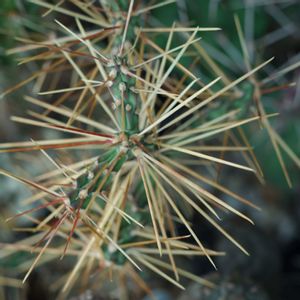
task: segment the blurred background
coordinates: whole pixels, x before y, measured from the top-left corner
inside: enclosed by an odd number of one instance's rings
[[[230,215],[223,214],[224,227],[251,253],[250,257],[245,256],[222,236],[196,218],[193,221],[196,231],[209,247],[227,252],[226,256],[217,259],[218,272],[214,272],[205,259],[198,258],[184,262],[197,275],[204,276],[218,283],[218,288],[212,291],[205,289],[198,285],[186,282],[186,291],[182,293],[154,276],[149,276],[149,281],[157,298],[163,300],[173,299],[214,300],[223,299],[246,300],[299,300],[300,287],[300,171],[288,158],[284,156],[294,187],[288,187],[267,134],[264,130],[258,130],[251,137],[251,142],[265,175],[266,184],[262,185],[247,174],[239,177],[237,172],[225,170],[220,173],[220,182],[251,201],[263,209],[259,212],[250,208],[238,207],[255,221],[256,226],[243,225]],[[177,2],[153,11],[150,22],[152,26],[170,26],[174,21],[191,26],[197,25],[205,27],[213,26],[223,28],[216,34],[201,34],[203,41],[202,45],[205,49],[231,79],[236,78],[247,72],[242,53],[234,20],[234,13],[239,17],[245,37],[251,65],[254,66],[271,57],[276,58],[265,71],[267,75],[291,65],[300,63],[300,1],[293,0],[177,0]],[[28,77],[40,66],[33,64],[18,67],[17,60],[22,57],[22,53],[8,55],[7,51],[20,44],[16,38],[21,37],[48,36],[56,16],[55,12],[44,18],[40,17],[45,10],[25,0],[0,0],[0,93]],[[271,124],[296,154],[300,155],[300,71],[299,66],[275,80],[278,85],[295,83],[288,88],[265,97],[264,105],[269,112],[277,111],[281,115]],[[22,264],[26,267],[26,252],[2,258],[0,246],[0,299],[28,300],[41,299],[54,299],[48,289],[48,281],[51,275],[51,268],[44,266],[35,271],[25,288],[6,287],[1,276],[14,275],[13,269]],[[52,133],[41,129],[19,125],[10,121],[10,115],[22,115],[28,108],[23,99],[23,95],[29,95],[34,87],[31,83],[0,100],[0,142],[10,142],[35,138],[49,138]],[[29,191],[23,186],[10,179],[0,176],[0,204],[1,209],[0,232],[0,245],[13,242],[24,236],[24,233],[14,231],[3,220],[17,212],[22,199],[29,195]],[[11,155],[0,153],[0,168],[24,174],[28,169],[33,173],[39,173],[39,164],[32,164],[31,159],[24,154]],[[101,292],[89,291],[69,299],[101,299]],[[213,79],[213,75],[208,69],[202,68],[196,71],[201,78]],[[187,67],[197,58],[191,55],[183,60]],[[166,37],[158,36],[156,42],[165,45]],[[63,23],[67,24],[71,20],[65,19]]]

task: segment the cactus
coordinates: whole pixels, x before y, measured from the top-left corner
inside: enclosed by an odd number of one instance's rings
[[[46,61],[40,70],[23,83],[36,79],[37,97],[26,96],[24,100],[46,110],[42,113],[30,113],[34,118],[13,117],[16,122],[42,127],[81,137],[34,141],[1,145],[1,152],[15,152],[40,151],[57,169],[51,173],[40,176],[40,182],[0,169],[1,173],[33,188],[37,192],[24,202],[43,202],[10,218],[29,217],[37,224],[36,230],[43,232],[33,235],[29,249],[37,253],[24,278],[24,282],[46,254],[52,253],[51,260],[60,256],[69,256],[74,259],[74,264],[66,278],[59,297],[66,298],[79,281],[87,285],[89,275],[94,268],[100,268],[106,275],[133,281],[149,293],[145,280],[136,270],[147,268],[183,290],[180,278],[185,277],[211,288],[214,284],[177,267],[176,256],[204,255],[214,265],[213,257],[225,254],[206,248],[191,226],[189,211],[195,211],[245,253],[246,249],[219,225],[218,208],[222,208],[249,222],[254,223],[246,216],[203,187],[207,185],[229,195],[236,200],[255,208],[255,205],[216,182],[205,174],[194,170],[184,163],[186,156],[191,157],[193,163],[209,163],[208,168],[214,173],[214,164],[225,165],[249,172],[257,172],[256,164],[249,166],[204,153],[210,147],[215,151],[246,151],[249,147],[228,147],[223,145],[222,133],[235,129],[239,130],[242,125],[262,120],[266,123],[271,114],[247,116],[248,106],[255,92],[255,87],[250,81],[242,83],[269,63],[270,59],[254,68],[236,80],[220,88],[220,76],[205,84],[180,62],[189,47],[199,42],[198,33],[204,31],[214,34],[219,28],[185,27],[156,28],[152,29],[144,27],[143,13],[162,5],[168,5],[174,1],[165,1],[159,5],[143,8],[133,1],[100,1],[102,5],[96,3],[89,5],[77,4],[82,12],[78,13],[44,1],[30,0],[41,6],[74,17],[76,29],[68,27],[56,20],[57,25],[68,36],[51,38],[43,42],[33,42],[25,47],[29,51],[39,51],[23,59],[22,63],[33,61]],[[76,150],[78,161],[70,163],[59,162],[46,151],[55,149]],[[151,40],[152,31],[168,34],[166,46],[162,49]],[[186,38],[182,45],[171,49],[173,35],[183,33]],[[47,209],[49,213],[41,222],[28,214]],[[187,234],[180,236],[176,233],[176,223],[184,224]],[[227,93],[232,94],[230,103],[224,104],[217,99]],[[85,22],[102,27],[101,29],[87,31]],[[64,82],[69,79],[70,84],[68,88],[55,87],[60,80]],[[214,138],[214,146],[205,143],[207,137]],[[53,112],[68,120],[55,118]],[[156,255],[167,256],[165,260],[158,259]],[[85,160],[87,153],[92,153],[93,157]],[[40,92],[44,87],[49,88],[48,92]],[[62,77],[65,70],[69,78]],[[53,102],[50,96],[59,97]],[[60,242],[56,241],[55,237],[61,237]],[[194,242],[186,241],[191,236]]]

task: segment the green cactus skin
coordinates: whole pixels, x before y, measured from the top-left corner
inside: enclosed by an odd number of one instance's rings
[[[103,186],[102,190],[107,189],[112,180],[112,173],[105,179],[105,172],[114,161],[117,160],[111,172],[118,172],[126,160],[126,155],[121,153],[118,148],[113,148],[100,157],[96,162],[94,166],[90,167],[87,171],[76,180],[76,189],[75,189],[69,193],[69,197],[71,206],[76,209],[82,201],[81,200],[84,196],[84,200],[80,208],[85,209],[88,205],[93,197],[93,193],[96,191],[98,186],[101,185]],[[92,185],[89,184],[99,172],[101,174],[96,177],[96,182]]]
[[[106,70],[109,75],[107,86],[110,92],[112,100],[112,105],[120,130],[116,137],[117,143],[111,147],[108,151],[101,155],[94,164],[87,168],[86,172],[77,178],[74,189],[68,194],[71,206],[75,209],[86,209],[94,197],[101,207],[104,207],[105,203],[101,196],[101,192],[108,191],[113,179],[114,173],[119,171],[126,162],[135,158],[134,151],[137,145],[133,141],[135,135],[140,131],[139,126],[139,113],[141,101],[138,96],[134,91],[136,84],[136,80],[128,75],[127,71],[130,67],[125,57],[120,54],[111,56],[110,63],[106,66]],[[125,210],[130,215],[136,220],[144,224],[151,224],[151,219],[148,213],[144,209],[147,205],[147,200],[142,180],[137,186],[136,190],[139,196],[136,202],[127,202]],[[104,244],[102,248],[104,256],[107,262],[120,266],[124,265],[127,261],[126,257],[116,249],[112,248],[108,245]],[[122,219],[117,244],[130,243],[134,242],[138,239],[133,233],[134,226]],[[107,2],[107,7],[111,9],[115,13],[116,17],[112,23],[117,25],[120,21],[119,17],[121,8],[123,12],[127,12],[129,5],[127,0],[119,2],[118,6],[116,1]],[[126,42],[133,43],[136,37],[134,32],[138,19],[133,17],[129,25],[126,37]],[[156,146],[146,142],[147,136],[138,142],[150,150],[154,150]],[[119,49],[122,42],[122,37],[118,36],[115,41],[113,48]],[[109,169],[111,174],[106,176]],[[97,191],[97,197],[93,196]]]
[[[125,134],[129,137],[139,132],[139,121],[138,113],[140,106],[140,102],[136,95],[132,90],[135,87],[136,81],[134,78],[129,77],[126,73],[127,68],[125,60],[119,57],[115,56],[113,60],[114,60],[114,64],[110,71],[111,76],[111,80],[112,86],[110,87],[114,102],[113,105],[117,119],[120,128],[123,129]]]

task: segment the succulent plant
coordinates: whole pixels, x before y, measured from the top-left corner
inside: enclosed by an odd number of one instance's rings
[[[22,64],[33,62],[41,64],[41,69],[18,85],[3,93],[2,97],[28,82],[35,81],[34,91],[38,95],[25,96],[25,100],[40,110],[29,112],[29,117],[12,117],[15,122],[62,132],[61,138],[2,144],[0,152],[40,152],[55,169],[32,179],[0,168],[0,173],[25,184],[33,190],[33,195],[23,201],[27,204],[35,203],[36,207],[23,211],[8,220],[27,216],[36,226],[33,235],[17,243],[16,249],[35,251],[37,255],[30,263],[23,281],[24,283],[37,265],[66,255],[71,262],[71,269],[56,286],[60,288],[59,298],[64,299],[75,290],[95,284],[99,278],[116,278],[121,292],[127,289],[127,282],[133,282],[146,292],[151,293],[143,277],[138,271],[147,268],[183,290],[180,278],[185,277],[211,288],[214,284],[177,266],[176,256],[204,256],[215,266],[213,257],[225,254],[207,248],[192,228],[190,212],[197,213],[246,254],[247,250],[218,223],[220,209],[229,212],[253,224],[251,219],[215,195],[210,189],[218,190],[243,203],[256,208],[254,204],[215,181],[216,166],[224,165],[255,174],[261,180],[263,176],[250,145],[242,129],[242,125],[258,122],[268,129],[279,159],[278,143],[297,164],[298,158],[271,128],[268,120],[275,114],[266,114],[258,97],[260,92],[254,75],[274,59],[269,59],[252,69],[249,64],[245,74],[233,81],[225,77],[203,48],[197,34],[208,31],[212,36],[220,28],[208,27],[146,27],[152,22],[142,16],[157,8],[175,2],[167,1],[142,8],[140,1],[102,1],[90,3],[72,0],[71,7],[61,2],[55,5],[41,0],[29,0],[47,9],[67,15],[70,27],[56,19],[57,27],[65,36],[51,34],[47,40],[28,41],[18,51],[31,53],[21,60]],[[219,76],[208,81],[203,81],[181,62],[190,47],[195,47]],[[222,154],[226,151],[240,153],[246,157],[246,164],[225,159]],[[167,34],[164,50],[154,42],[156,34]],[[185,39],[182,44],[171,48],[175,35]],[[42,209],[47,211],[43,219],[29,215]],[[186,235],[178,235],[176,224],[185,225]],[[239,36],[243,47],[242,31],[236,19]],[[227,134],[234,143],[230,146],[224,139]],[[12,253],[4,247],[5,257]],[[210,150],[222,155],[209,155]],[[89,279],[95,272],[98,279]],[[234,133],[238,130],[241,138]],[[201,165],[196,170],[193,165]]]

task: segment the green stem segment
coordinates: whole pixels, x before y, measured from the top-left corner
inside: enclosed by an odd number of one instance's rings
[[[76,181],[76,188],[69,195],[70,203],[73,208],[87,208],[93,198],[94,198],[100,206],[104,208],[106,202],[101,198],[101,192],[107,191],[113,180],[114,173],[120,170],[126,161],[133,159],[134,155],[130,148],[137,145],[131,145],[130,138],[139,132],[139,121],[140,99],[138,99],[138,95],[134,90],[136,86],[136,80],[128,75],[127,71],[129,68],[126,58],[119,55],[113,55],[111,59],[111,64],[106,67],[109,77],[107,86],[112,98],[112,106],[115,112],[116,119],[120,129],[119,135],[129,142],[125,151],[121,144],[113,145],[112,148],[99,157],[97,161],[83,174]],[[124,210],[139,222],[150,223],[151,221],[146,208],[147,204],[144,188],[143,188],[137,203],[127,202]],[[107,7],[112,13],[113,18],[111,21],[113,25],[120,24],[125,28],[126,12],[128,11],[130,1],[122,0],[107,1]],[[133,233],[134,226],[122,219],[118,236],[118,244],[135,242],[137,238]],[[125,264],[126,259],[120,252],[113,249],[107,245],[103,245],[102,248],[105,258],[109,261],[119,265]],[[133,17],[130,21],[126,34],[126,41],[133,44],[136,37],[134,31],[139,18]],[[115,37],[113,45],[115,54],[119,52],[123,38],[122,34]],[[142,183],[135,188],[141,190]],[[97,196],[95,198],[95,192],[97,192]]]

